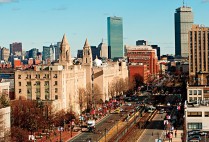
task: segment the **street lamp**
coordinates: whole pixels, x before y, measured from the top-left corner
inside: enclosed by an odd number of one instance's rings
[[[62,130],[63,132],[63,127],[59,126],[58,129],[58,130],[60,133],[60,142],[62,142],[61,135]]]

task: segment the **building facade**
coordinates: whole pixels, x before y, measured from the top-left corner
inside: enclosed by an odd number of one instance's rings
[[[193,15],[191,7],[186,7],[184,6],[176,9],[175,18],[175,56],[178,57],[187,57],[189,56],[188,43],[188,33],[192,26],[193,22]]]
[[[107,20],[107,28],[108,40],[108,44],[109,48],[108,50],[109,58],[120,58],[124,56],[123,51],[123,22],[121,17],[108,17]]]
[[[11,126],[11,114],[10,116],[11,112],[11,108],[10,107],[6,107],[4,108],[0,108],[0,141],[9,141],[10,132]]]
[[[194,78],[197,72],[208,73],[209,71],[209,61],[208,56],[209,56],[208,52],[209,48],[209,27],[205,27],[198,25],[193,25],[191,30],[189,32],[189,69],[189,75]]]
[[[147,66],[147,70],[149,71],[149,74],[156,75],[159,73],[159,67],[156,51],[154,48],[153,50],[151,46],[127,46],[125,47],[127,52],[126,55],[127,53],[127,58],[129,63],[142,63],[142,64]]]
[[[129,80],[130,82],[134,82],[134,81],[137,76],[140,77],[138,76],[139,74],[141,78],[144,83],[147,83],[148,79],[148,73],[149,73],[147,69],[147,65],[145,65],[141,63],[133,63],[128,66],[129,70]],[[140,79],[139,77],[138,79]]]

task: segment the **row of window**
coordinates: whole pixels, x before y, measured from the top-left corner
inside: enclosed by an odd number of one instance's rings
[[[35,94],[36,93],[40,93],[40,88],[36,88]],[[54,93],[58,93],[58,88],[55,88]],[[49,88],[47,89],[45,89],[45,93],[49,93]],[[28,89],[27,92],[29,94],[31,94],[31,89]],[[22,89],[19,89],[19,93],[22,93]]]
[[[202,112],[187,112],[187,117],[202,117]],[[209,117],[209,112],[204,112],[204,116],[206,117]]]
[[[188,123],[188,129],[202,129],[202,123]]]
[[[28,100],[32,100],[32,95],[30,94],[28,94],[27,97]],[[49,100],[50,98],[49,94],[45,95],[45,100]],[[40,99],[41,97],[38,93],[36,96],[36,99]],[[58,95],[55,95],[54,98],[56,100],[58,100]]]
[[[202,95],[202,90],[189,90],[189,95]]]
[[[41,82],[40,84],[40,81],[36,81],[34,85],[35,86],[40,86]],[[49,82],[47,81],[45,81],[44,86],[48,86],[49,84]],[[58,85],[58,81],[54,81],[54,86],[57,86]],[[31,82],[27,82],[27,85],[25,86],[31,86]],[[22,83],[20,82],[17,83],[19,84],[17,85],[22,86]]]
[[[40,79],[40,77],[41,79],[40,74],[36,74],[35,77],[36,79]],[[46,74],[42,77],[45,78],[49,78],[49,74]],[[31,79],[31,75],[27,75],[26,78],[27,79]],[[57,78],[57,74],[56,73],[53,77],[53,78]],[[22,76],[20,75],[18,75],[18,79],[21,79]]]

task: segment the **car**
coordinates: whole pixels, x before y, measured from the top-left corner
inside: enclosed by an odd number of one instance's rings
[[[197,134],[201,134],[199,135],[203,136],[208,134],[205,132],[200,132]]]
[[[188,135],[190,136],[191,135],[197,134],[201,132],[200,130],[190,130],[192,131],[188,131]]]
[[[120,113],[120,108],[118,108],[113,112],[116,113]]]
[[[124,104],[127,106],[131,106],[133,104],[129,103]]]
[[[201,140],[201,139],[200,135],[191,135],[193,136],[189,136],[188,139],[189,141],[193,139],[196,139]]]
[[[163,114],[164,113],[164,109],[161,109],[159,112],[159,114]]]

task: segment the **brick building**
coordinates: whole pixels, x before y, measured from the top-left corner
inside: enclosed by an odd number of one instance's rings
[[[132,66],[129,66],[129,76],[131,78],[131,76],[130,75],[134,75],[130,73],[131,72],[135,72],[139,73],[140,76],[145,79],[144,81],[148,80],[145,78],[153,77],[157,76],[159,72],[159,67],[158,60],[156,52],[157,51],[150,46],[140,45],[142,46],[127,46],[125,47],[126,51],[126,55],[129,63]],[[131,64],[133,63],[138,63],[135,66],[138,64],[145,65],[146,65],[147,70],[147,74],[145,74],[140,71],[132,71],[133,69],[135,70],[139,70],[142,68],[136,67],[131,67],[135,65]]]

